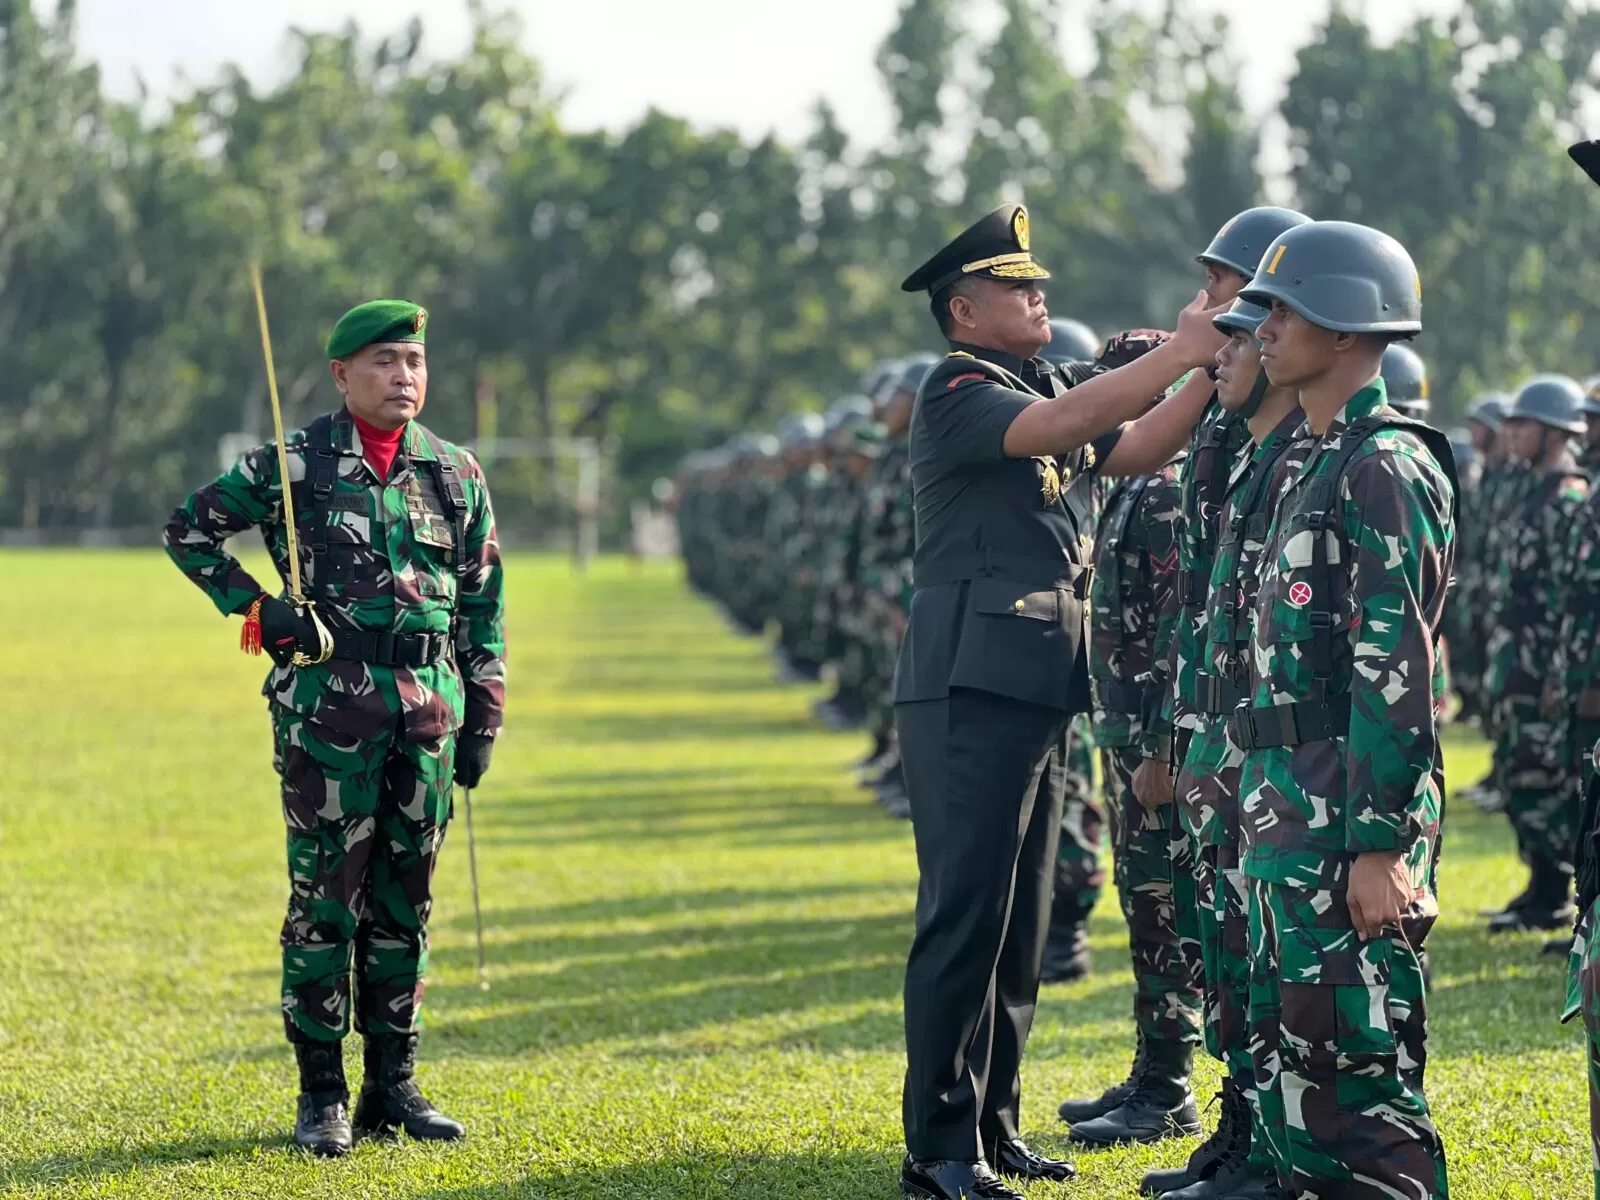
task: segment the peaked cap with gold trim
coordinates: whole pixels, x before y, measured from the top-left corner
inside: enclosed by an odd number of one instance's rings
[[[1006,204],[986,215],[963,232],[904,280],[901,286],[903,291],[936,293],[960,279],[975,276],[1003,280],[1047,279],[1051,274],[1037,263],[1031,254],[1029,220],[1026,208],[1020,204]]]

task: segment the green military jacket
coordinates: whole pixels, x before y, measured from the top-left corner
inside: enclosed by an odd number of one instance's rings
[[[1352,398],[1322,436],[1308,447],[1306,464],[1287,486],[1266,539],[1251,648],[1250,703],[1257,708],[1349,696],[1348,732],[1299,744],[1251,749],[1241,768],[1242,868],[1252,877],[1305,889],[1344,889],[1353,857],[1366,851],[1404,851],[1417,887],[1429,887],[1443,801],[1442,754],[1434,711],[1444,692],[1439,633],[1454,557],[1453,480],[1414,432],[1388,428],[1366,437],[1333,487],[1332,522],[1322,534],[1329,568],[1319,580],[1309,515],[1314,482],[1328,478],[1351,422],[1386,409],[1386,394],[1380,379]],[[1322,685],[1314,676],[1314,612],[1330,613],[1331,676]]]
[[[329,507],[326,556],[312,554],[307,539],[312,510],[307,479],[307,430],[292,431],[285,439],[305,590],[328,629],[414,634],[455,634],[455,653],[429,666],[393,667],[336,658],[316,667],[274,667],[264,684],[263,695],[335,732],[371,740],[399,726],[408,740],[431,740],[457,730],[492,736],[501,728],[506,678],[502,569],[488,490],[478,461],[465,449],[438,442],[458,473],[467,503],[464,547],[455,547],[455,528],[426,461],[437,458],[418,425],[409,425],[387,482],[380,482],[363,456],[359,433],[347,411],[333,417],[332,444],[339,461]],[[276,444],[248,450],[230,470],[189,497],[173,514],[164,532],[168,555],[224,614],[243,613],[265,590],[224,546],[229,536],[259,528],[286,592],[290,569]],[[465,571],[457,573],[457,552],[466,555]]]
[[[1302,412],[1296,407],[1249,455],[1239,457],[1228,480],[1202,623],[1205,638],[1197,674],[1201,703],[1193,737],[1174,787],[1179,817],[1186,831],[1201,844],[1235,846],[1238,842],[1239,781],[1245,754],[1229,734],[1228,713],[1248,692],[1250,647],[1254,630],[1254,610],[1271,516],[1285,487],[1301,468],[1312,443]],[[1222,691],[1213,713],[1206,692]]]
[[[1244,419],[1226,412],[1213,394],[1191,436],[1180,477],[1183,521],[1178,550],[1180,609],[1166,641],[1156,647],[1156,652],[1168,658],[1172,683],[1160,721],[1176,728],[1194,730],[1201,723],[1197,705],[1197,679],[1205,637],[1205,592],[1215,551],[1223,490],[1234,466],[1251,442]]]
[[[1172,727],[1161,720],[1170,686],[1169,659],[1154,652],[1157,644],[1170,644],[1172,624],[1178,619],[1178,539],[1182,517],[1178,482],[1180,463],[1175,461],[1156,473],[1117,480],[1110,489],[1098,527],[1090,607],[1089,667],[1094,696],[1093,727],[1097,747],[1139,747],[1145,757],[1171,761]]]

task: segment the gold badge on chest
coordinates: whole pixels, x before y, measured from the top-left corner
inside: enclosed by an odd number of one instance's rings
[[[1065,488],[1071,484],[1071,469],[1059,467],[1053,456],[1037,456],[1036,460],[1041,469],[1041,493],[1046,507],[1053,505],[1060,500]]]

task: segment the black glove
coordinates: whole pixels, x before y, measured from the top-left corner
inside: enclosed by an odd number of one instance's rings
[[[476,734],[461,734],[457,740],[454,769],[454,781],[466,789],[473,789],[477,787],[488,770],[494,744],[493,737]]]
[[[318,641],[316,631],[307,619],[303,618],[290,603],[276,597],[264,596],[262,602],[259,617],[262,634],[262,647],[279,667],[290,666],[296,651],[303,651],[314,657],[318,654]]]
[[[1138,329],[1120,332],[1109,338],[1095,361],[1096,366],[1108,370],[1115,369],[1131,363],[1171,339],[1173,335],[1165,331],[1150,329]]]

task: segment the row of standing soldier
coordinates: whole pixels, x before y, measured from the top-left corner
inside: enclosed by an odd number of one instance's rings
[[[1255,581],[1268,513],[1307,453],[1296,397],[1268,385],[1255,335],[1268,310],[1241,302],[1216,324],[1232,341],[1219,359],[1218,391],[1184,453],[1155,473],[1102,482],[1087,476],[1097,528],[1090,611],[1094,720],[1077,719],[1044,978],[1072,979],[1088,971],[1085,923],[1101,889],[1101,824],[1110,825],[1115,887],[1129,928],[1135,980],[1136,1054],[1128,1079],[1095,1098],[1062,1104],[1074,1141],[1095,1146],[1197,1134],[1201,1125],[1188,1078],[1194,1045],[1202,1043],[1225,1067],[1220,1126],[1180,1170],[1150,1173],[1144,1191],[1185,1197],[1274,1195],[1288,1152],[1271,1153],[1249,1054],[1248,924],[1236,829],[1240,750],[1218,718],[1236,708],[1251,636],[1238,615],[1253,597],[1207,586],[1218,577]],[[1461,486],[1461,543],[1447,625],[1461,715],[1480,723],[1495,742],[1494,769],[1476,791],[1482,803],[1506,807],[1532,877],[1528,889],[1490,919],[1493,930],[1568,927],[1584,770],[1600,729],[1600,674],[1594,641],[1600,606],[1600,504],[1588,501],[1587,477],[1600,459],[1600,398],[1565,377],[1538,376],[1512,397],[1484,396],[1451,442]],[[875,743],[866,761],[884,805],[897,816],[908,812],[896,756],[889,689],[911,592],[912,500],[904,434],[917,390],[935,361],[931,356],[875,370],[866,397],[847,397],[824,418],[793,417],[774,439],[746,437],[690,463],[681,518],[690,579],[751,634],[775,620],[780,676],[808,680],[831,664],[836,690],[817,710],[832,727],[867,726]],[[1253,209],[1230,222],[1201,256],[1213,300],[1249,282],[1261,247],[1306,219],[1284,210]],[[1050,350],[1068,381],[1116,366],[1150,342],[1143,332],[1098,347],[1076,323],[1060,322]],[[1427,371],[1415,352],[1396,342],[1383,353],[1382,376],[1390,408],[1411,419],[1429,418]],[[1443,1189],[1443,1160],[1424,1108],[1390,1115],[1413,1124],[1421,1156],[1396,1167],[1396,1181]],[[1175,776],[1167,794],[1135,781],[1158,764]],[[1091,787],[1090,747],[1098,748],[1103,801]]]

